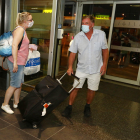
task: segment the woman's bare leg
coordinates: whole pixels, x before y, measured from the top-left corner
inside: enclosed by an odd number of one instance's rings
[[[9,103],[10,98],[11,98],[14,93],[16,89],[15,87],[10,86],[7,90],[5,96],[3,106],[10,104]]]
[[[20,95],[21,91],[21,87],[19,88],[17,88],[14,93],[14,103],[16,106],[19,102]]]

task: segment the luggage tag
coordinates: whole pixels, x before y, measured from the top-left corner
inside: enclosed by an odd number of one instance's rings
[[[46,114],[46,110],[49,106],[50,105],[51,105],[50,101],[49,103],[46,103],[42,106],[44,106],[42,113],[42,116],[45,116]]]

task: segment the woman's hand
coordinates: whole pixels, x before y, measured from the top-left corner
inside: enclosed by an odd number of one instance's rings
[[[18,65],[14,63],[13,66],[13,73],[16,73],[18,70]]]
[[[32,51],[36,51],[38,47],[37,45],[33,44],[29,44],[29,49]]]
[[[33,53],[34,49],[33,48],[29,48],[29,51],[30,49]]]

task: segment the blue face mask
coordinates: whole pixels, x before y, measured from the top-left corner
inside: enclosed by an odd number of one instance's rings
[[[87,25],[82,25],[82,28],[81,28],[84,33],[88,33],[90,30],[89,31],[89,26]]]

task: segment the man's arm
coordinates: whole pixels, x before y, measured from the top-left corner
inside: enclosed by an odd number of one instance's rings
[[[71,75],[71,72],[73,75],[73,64],[75,59],[76,53],[72,53],[71,51],[69,58],[69,63],[68,61],[69,64],[67,72],[68,75]]]
[[[108,49],[102,49],[103,61],[103,66],[102,66],[100,71],[101,75],[104,75],[106,73],[106,69],[109,55],[109,53]]]

